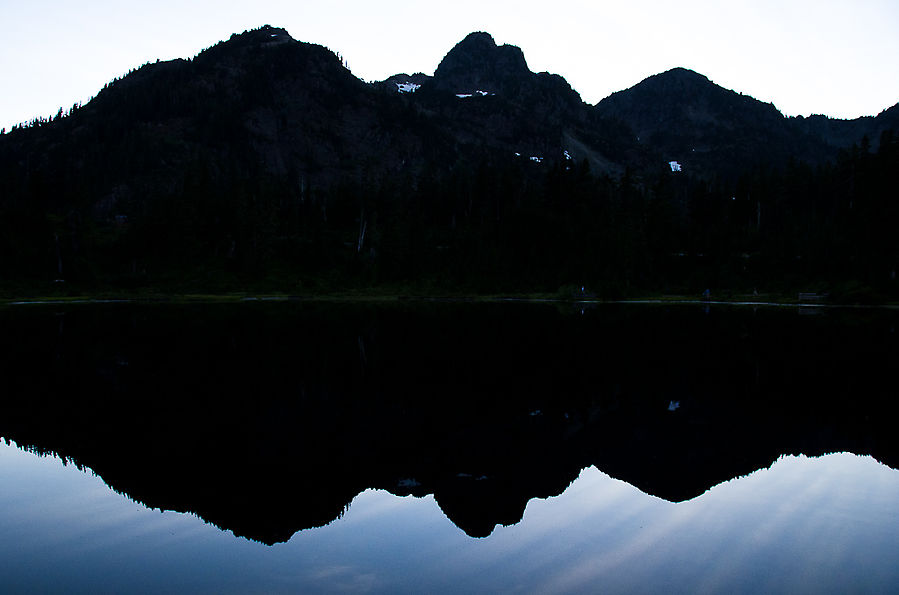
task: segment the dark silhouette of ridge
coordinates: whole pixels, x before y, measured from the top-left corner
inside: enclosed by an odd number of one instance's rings
[[[531,72],[520,48],[497,44],[488,33],[472,33],[448,52],[433,75],[398,75],[373,84],[357,79],[333,50],[292,39],[284,29],[266,26],[234,36],[189,59],[147,64],[106,86],[90,103],[0,136],[0,292],[37,294],[157,288],[207,292],[254,286],[296,292],[377,285],[462,288],[471,292],[553,292],[587,283],[609,298],[635,291],[700,292],[712,285],[745,292],[761,286],[794,293],[811,286],[837,287],[832,295],[867,295],[873,302],[898,293],[894,273],[899,266],[890,231],[899,217],[889,199],[895,169],[897,108],[854,121],[784,118],[775,107],[717,86],[702,75],[681,68],[655,75],[590,107],[560,75]],[[682,166],[672,178],[671,161]]]
[[[455,46],[438,65],[434,75],[434,83],[442,89],[459,93],[473,93],[479,90],[510,95],[517,92],[523,80],[529,79],[533,74],[528,67],[523,53],[520,48],[510,45],[497,46],[491,35],[483,32],[477,32],[469,35]]]
[[[792,156],[802,155],[807,159],[818,162],[830,156],[810,137],[805,137],[793,130],[779,111],[773,106],[715,85],[706,77],[685,68],[676,68],[648,78],[630,89],[613,94],[597,104],[597,109],[605,116],[624,120],[634,131],[641,141],[654,150],[682,163],[684,167],[707,173],[718,172],[733,174],[763,163],[783,163]]]

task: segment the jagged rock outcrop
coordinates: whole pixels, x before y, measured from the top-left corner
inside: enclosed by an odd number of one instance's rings
[[[517,46],[507,45],[497,46],[492,36],[483,32],[477,32],[469,35],[455,46],[438,65],[434,75],[434,84],[444,90],[468,94],[479,92],[500,93],[507,96],[515,95],[533,74],[528,67],[522,51]]]

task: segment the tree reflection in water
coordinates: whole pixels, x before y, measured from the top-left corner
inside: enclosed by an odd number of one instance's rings
[[[546,304],[399,304],[384,306],[285,303],[228,305],[78,306],[65,310],[15,308],[0,312],[4,404],[0,434],[39,452],[51,452],[91,468],[114,489],[154,508],[193,512],[213,524],[267,544],[286,541],[299,530],[322,526],[340,517],[358,494],[373,487],[398,495],[433,496],[444,513],[470,537],[484,537],[521,519],[529,500],[561,494],[583,469],[592,466],[647,493],[675,503],[693,499],[713,486],[771,465],[781,455],[853,451],[897,468],[897,438],[891,427],[896,411],[891,374],[896,357],[895,314],[889,311],[830,311],[802,318],[790,309],[712,308],[709,313],[687,306],[605,306],[575,313]]]

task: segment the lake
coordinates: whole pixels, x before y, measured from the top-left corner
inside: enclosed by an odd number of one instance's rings
[[[0,429],[0,589],[4,592],[679,592],[889,592],[899,590],[899,439],[896,432],[896,310],[688,305],[582,305],[408,302],[381,305],[316,303],[21,305],[0,310],[0,373],[3,401]]]

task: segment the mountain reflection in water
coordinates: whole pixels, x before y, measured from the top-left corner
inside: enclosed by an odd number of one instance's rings
[[[892,468],[899,466],[895,420],[896,314],[889,311],[830,311],[810,318],[782,309],[609,306],[573,313],[548,305],[507,304],[354,306],[288,303],[190,306],[82,305],[65,310],[12,308],[0,313],[4,399],[0,435],[39,452],[53,453],[91,468],[111,487],[152,508],[191,512],[222,528],[266,544],[286,541],[299,530],[323,526],[340,517],[357,495],[373,487],[401,496],[430,494],[449,519],[471,537],[487,537],[500,525],[519,523],[530,499],[556,496],[591,465],[647,494],[672,502],[691,500],[722,482],[768,467],[783,454],[819,455],[842,451],[871,456]]]
[[[842,453],[821,458],[784,457],[768,469],[717,486],[696,499],[676,504],[652,497],[591,467],[558,497],[529,502],[520,524],[498,528],[487,540],[469,539],[441,514],[433,497],[398,497],[382,490],[367,490],[357,496],[341,519],[324,527],[298,533],[287,543],[270,547],[231,536],[189,515],[155,512],[111,492],[99,479],[60,465],[58,459],[42,459],[0,444],[0,478],[8,488],[0,491],[0,541],[0,584],[5,592],[214,592],[219,593],[292,592],[561,592],[798,593],[893,592],[899,580],[894,551],[899,543],[899,473],[865,457]]]

